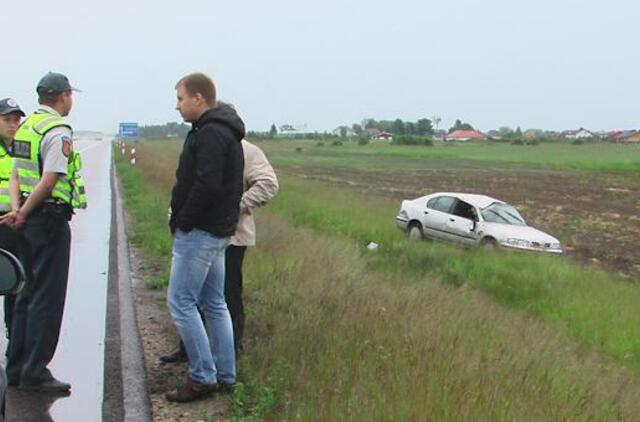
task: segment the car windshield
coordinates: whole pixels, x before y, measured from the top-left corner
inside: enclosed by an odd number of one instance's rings
[[[489,222],[513,225],[526,226],[526,223],[524,219],[513,206],[501,203],[495,203],[482,210],[482,215],[485,221]]]

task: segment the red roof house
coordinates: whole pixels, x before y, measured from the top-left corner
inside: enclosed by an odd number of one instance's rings
[[[478,140],[482,140],[487,139],[485,135],[475,130],[457,130],[447,135],[446,140],[449,141],[461,141]]]

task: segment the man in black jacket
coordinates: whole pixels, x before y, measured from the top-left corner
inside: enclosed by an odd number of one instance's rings
[[[189,362],[188,381],[179,388],[167,394],[167,400],[181,402],[191,401],[207,396],[216,391],[229,388],[236,381],[233,328],[224,296],[225,264],[225,251],[230,237],[235,231],[239,215],[239,205],[243,190],[243,151],[240,143],[245,133],[243,122],[231,107],[216,107],[216,95],[214,83],[205,75],[197,73],[183,77],[176,86],[178,103],[177,108],[185,121],[193,124],[185,141],[176,173],[176,183],[172,191],[170,228],[174,238],[172,266],[167,301],[170,313],[185,345]],[[203,310],[211,336],[211,342],[198,312],[197,306]]]

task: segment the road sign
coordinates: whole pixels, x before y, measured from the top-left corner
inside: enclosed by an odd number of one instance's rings
[[[119,137],[124,138],[137,138],[138,136],[138,123],[133,122],[129,122],[127,123],[120,123],[119,126]]]

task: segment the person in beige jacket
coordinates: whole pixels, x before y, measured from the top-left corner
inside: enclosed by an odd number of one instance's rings
[[[255,145],[243,139],[241,142],[244,154],[245,163],[244,172],[244,191],[240,204],[240,216],[235,233],[230,240],[230,244],[226,251],[226,263],[225,296],[232,320],[234,335],[234,342],[237,352],[242,351],[242,344],[245,316],[242,295],[243,280],[242,273],[242,267],[245,253],[247,246],[254,246],[256,241],[256,230],[253,215],[253,210],[268,203],[277,193],[279,186],[275,172],[261,149]]]
[[[246,247],[256,245],[256,230],[253,214],[253,210],[268,203],[277,194],[279,187],[275,172],[261,149],[255,145],[243,139],[241,143],[244,156],[244,171],[243,175],[244,191],[240,204],[240,215],[236,230],[226,250],[225,297],[232,320],[236,353],[242,351],[242,344],[245,316],[242,295],[243,282],[242,269]],[[181,342],[179,349],[169,355],[161,356],[160,360],[165,363],[183,362],[187,361],[186,353]]]

